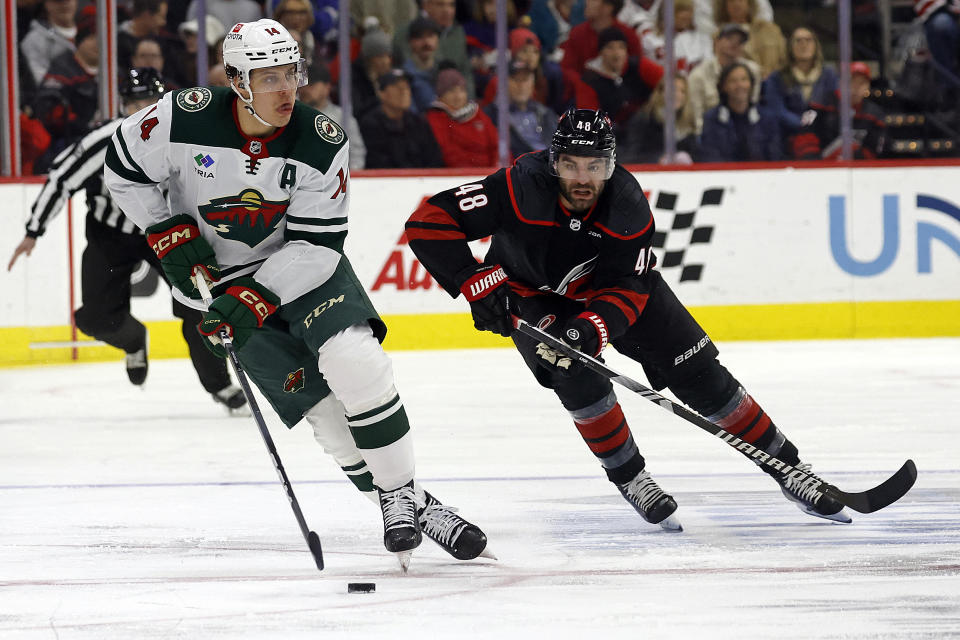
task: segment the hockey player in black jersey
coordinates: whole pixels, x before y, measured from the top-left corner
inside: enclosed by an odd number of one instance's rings
[[[29,256],[50,220],[62,210],[68,198],[81,189],[85,189],[87,209],[86,228],[87,246],[83,253],[81,267],[82,306],[74,312],[75,325],[86,334],[126,352],[126,370],[131,384],[143,385],[148,369],[148,335],[146,327],[130,313],[131,275],[140,261],[148,262],[160,276],[165,278],[158,259],[147,243],[142,232],[123,213],[113,201],[103,183],[103,166],[110,138],[122,120],[116,119],[97,127],[54,159],[47,181],[32,207],[24,238],[16,248],[8,266],[9,271],[22,253]],[[203,346],[204,338],[195,330],[202,314],[174,300],[173,314],[183,321],[182,329],[194,367],[205,390],[231,413],[246,413],[246,401],[239,387],[231,385],[225,362],[212,354]],[[156,102],[164,95],[165,87],[158,73],[152,68],[131,69],[119,88],[125,111],[131,113]]]
[[[671,530],[681,529],[675,500],[658,486],[647,470],[609,380],[577,365],[560,353],[512,329],[512,316],[517,316],[595,357],[608,345],[640,363],[654,389],[669,388],[680,400],[731,434],[809,473],[809,465],[800,461],[797,449],[717,358],[718,350],[658,273],[652,246],[654,222],[647,199],[636,179],[615,160],[615,140],[610,121],[603,112],[570,109],[560,119],[550,149],[521,156],[512,167],[502,169],[480,181],[438,193],[421,205],[406,222],[406,236],[414,253],[445,290],[455,297],[462,293],[470,305],[476,328],[511,337],[539,384],[555,392],[586,443],[620,492],[645,520]],[[851,522],[842,505],[826,496],[820,497],[765,466],[786,496],[808,514],[838,522]],[[490,249],[481,264],[473,257],[467,242],[491,235]]]

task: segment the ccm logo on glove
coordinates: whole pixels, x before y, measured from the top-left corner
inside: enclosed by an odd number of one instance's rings
[[[502,267],[498,267],[495,269],[486,273],[481,272],[465,282],[461,289],[468,301],[472,302],[486,295],[493,289],[508,279]]]
[[[162,259],[170,251],[178,246],[193,239],[199,235],[199,229],[196,225],[188,224],[182,224],[162,232],[149,235],[147,239],[158,258]]]
[[[235,297],[249,309],[256,317],[258,324],[258,328],[262,327],[263,323],[267,316],[276,311],[276,306],[272,305],[252,289],[240,286],[232,286],[227,289],[225,293]]]

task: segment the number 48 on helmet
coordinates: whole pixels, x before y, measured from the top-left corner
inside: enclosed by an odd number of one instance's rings
[[[605,162],[601,168],[604,181],[613,175],[616,161],[616,141],[611,120],[603,110],[580,109],[570,108],[560,118],[550,146],[549,163],[552,173],[566,179],[564,164],[559,162],[561,155],[602,158]]]

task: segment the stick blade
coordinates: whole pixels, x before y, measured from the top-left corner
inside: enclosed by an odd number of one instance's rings
[[[834,497],[847,506],[861,513],[872,513],[888,506],[903,497],[913,486],[917,477],[917,469],[913,459],[908,459],[897,472],[878,486],[861,493],[845,493],[836,489]]]
[[[309,531],[307,539],[308,545],[317,567],[321,572],[324,568],[324,563],[320,539],[318,535],[313,531]]]

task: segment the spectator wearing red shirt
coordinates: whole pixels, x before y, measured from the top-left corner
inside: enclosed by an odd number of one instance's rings
[[[486,114],[479,110],[477,103],[468,99],[465,77],[456,68],[446,68],[439,73],[436,83],[437,98],[425,114],[442,153],[445,167],[497,167],[498,134],[494,124]]]
[[[614,18],[624,6],[624,0],[586,0],[584,11],[585,21],[572,29],[567,40],[561,46],[564,52],[560,65],[579,74],[583,71],[588,61],[596,57],[599,51],[598,39],[600,32],[609,27],[615,27],[624,34],[629,56],[638,59],[642,58],[642,48],[637,33],[627,25]]]
[[[598,39],[599,55],[588,63],[583,75],[583,81],[596,92],[602,109],[608,113],[616,126],[613,132],[618,133],[618,129],[648,100],[663,75],[662,67],[645,58],[636,58],[628,57],[627,42],[621,31],[614,27],[609,27],[601,32]]]

